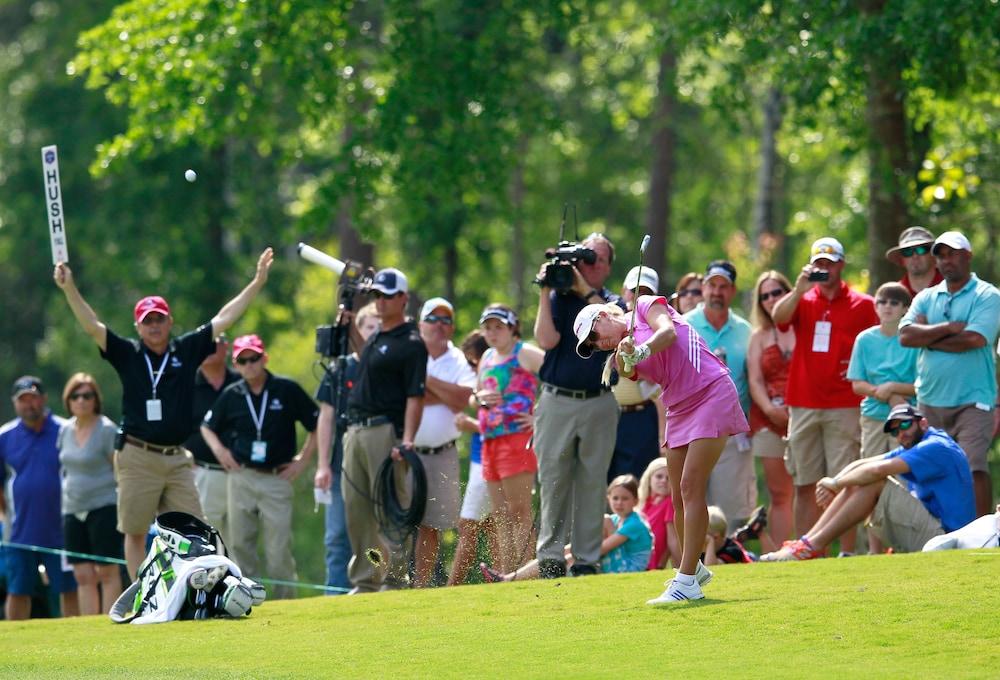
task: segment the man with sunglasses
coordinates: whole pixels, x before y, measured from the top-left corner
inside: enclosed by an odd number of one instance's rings
[[[904,268],[906,273],[899,282],[907,289],[912,297],[925,288],[935,285],[941,282],[943,278],[936,266],[931,250],[934,240],[934,235],[928,230],[919,226],[914,226],[903,231],[899,237],[898,246],[886,250],[886,259]]]
[[[437,559],[442,531],[456,528],[460,509],[459,466],[456,442],[460,434],[455,423],[455,415],[467,407],[477,380],[462,351],[451,342],[454,332],[454,308],[446,298],[435,297],[426,301],[421,309],[419,331],[428,351],[425,401],[420,424],[414,439],[414,447],[423,464],[427,479],[427,502],[424,515],[418,530],[415,552],[415,587],[425,587],[429,585]]]
[[[168,511],[183,511],[200,518],[203,514],[194,481],[191,454],[182,445],[197,425],[192,409],[192,396],[196,371],[201,363],[215,348],[213,339],[233,325],[265,285],[273,259],[273,249],[267,248],[259,256],[254,277],[242,291],[219,310],[210,322],[176,338],[170,334],[174,321],[167,302],[160,296],[147,296],[137,301],[133,311],[138,340],[119,336],[103,322],[77,289],[72,272],[66,263],[57,263],[54,272],[55,283],[64,293],[72,312],[83,329],[98,345],[101,355],[116,370],[122,385],[122,421],[115,462],[119,485],[118,506],[118,528],[125,536],[125,554],[130,576],[134,578],[145,555],[146,534],[156,515]]]
[[[809,263],[803,266],[792,290],[777,302],[772,311],[772,318],[779,330],[795,329],[796,342],[791,362],[785,400],[789,408],[788,453],[787,464],[795,486],[794,517],[796,532],[803,532],[814,524],[820,513],[815,498],[815,485],[821,478],[834,473],[859,457],[861,435],[859,418],[861,397],[855,393],[846,375],[856,337],[864,330],[879,323],[873,297],[851,289],[841,276],[846,263],[843,245],[834,237],[822,237],[812,244]],[[854,552],[856,533],[852,529],[841,539],[843,553]]]
[[[969,240],[959,232],[949,230],[935,240],[932,251],[944,281],[919,293],[900,323],[900,341],[903,346],[919,348],[916,384],[918,404],[930,423],[947,431],[959,444],[967,457],[973,474],[977,515],[991,512],[992,485],[987,458],[996,426],[998,390],[996,380],[994,350],[1000,330],[1000,291],[971,272],[972,250]]]
[[[292,531],[293,481],[303,471],[316,448],[315,432],[319,408],[299,384],[288,378],[272,374],[267,368],[269,358],[262,341],[256,334],[235,338],[233,345],[233,362],[242,379],[225,389],[207,413],[201,427],[201,434],[218,461],[226,469],[230,557],[245,574],[289,581],[296,580],[296,567],[292,552]],[[257,538],[260,533],[263,539],[266,572],[258,570]],[[296,421],[309,432],[301,449],[296,453]],[[273,598],[289,598],[295,596],[292,586],[275,586]]]
[[[845,467],[835,477],[824,477],[816,484],[816,501],[825,510],[820,518],[800,539],[788,542],[779,550],[762,556],[761,561],[793,561],[821,557],[836,537],[867,518],[867,525],[885,545],[901,552],[919,552],[929,539],[964,526],[974,518],[972,480],[968,464],[960,447],[946,432],[929,426],[922,412],[909,404],[899,404],[892,409],[884,424],[884,431],[896,437],[899,447],[885,454],[859,460]]]
[[[565,293],[541,286],[533,336],[545,355],[539,375],[543,387],[536,403],[533,442],[537,457],[541,507],[537,554],[541,578],[556,578],[566,575],[565,544],[572,544],[574,563],[571,569],[573,575],[596,574],[600,563],[607,472],[614,450],[619,410],[612,392],[600,382],[603,366],[609,352],[596,351],[587,359],[580,358],[576,350],[577,340],[573,326],[579,312],[589,304],[615,303],[625,310],[620,298],[603,286],[610,274],[614,256],[614,246],[603,234],[592,233],[581,244],[595,251],[594,263],[579,261],[574,266],[574,285]],[[544,281],[546,265],[542,265],[537,281]]]
[[[65,420],[52,414],[47,407],[47,399],[41,379],[27,375],[17,379],[12,386],[11,397],[17,417],[0,427],[0,510],[6,522],[4,539],[13,543],[57,549],[64,547],[63,523],[61,512],[61,478],[57,438]],[[5,550],[7,595],[4,612],[6,620],[24,620],[31,616],[31,598],[36,591],[40,565],[44,565],[52,591],[58,593],[63,617],[80,615],[76,584],[72,570],[63,571],[60,556],[7,546]]]
[[[406,578],[401,570],[405,562],[405,553],[401,546],[392,546],[381,531],[373,501],[378,497],[378,473],[387,456],[397,461],[397,473],[403,471],[401,449],[412,449],[423,412],[428,353],[417,326],[404,315],[408,298],[408,283],[404,273],[394,268],[385,268],[376,272],[371,289],[382,325],[367,340],[361,352],[356,380],[347,400],[348,428],[343,440],[344,456],[342,474],[342,486],[349,538],[354,552],[348,568],[348,575],[353,585],[352,594],[378,591],[386,584],[387,575],[392,577],[391,585],[401,584]],[[403,506],[409,502],[407,489],[397,487]],[[402,474],[396,474],[398,484]]]
[[[702,281],[703,301],[683,316],[705,341],[709,349],[727,365],[736,388],[745,415],[749,413],[750,397],[746,359],[752,327],[748,321],[730,309],[736,291],[737,270],[729,260],[714,260],[708,264]],[[750,440],[745,432],[729,437],[720,457],[710,475],[707,496],[708,504],[720,507],[728,519],[728,533],[743,525],[752,513],[757,501],[757,486]]]

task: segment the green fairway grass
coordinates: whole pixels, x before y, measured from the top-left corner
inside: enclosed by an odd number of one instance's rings
[[[177,622],[149,626],[113,625],[104,617],[0,623],[0,674],[7,678],[141,678],[486,677],[599,677],[620,678],[798,677],[1000,678],[1000,550],[829,559],[798,563],[720,566],[702,601],[657,608],[645,606],[645,600],[661,593],[665,572],[514,583],[265,603],[245,619]]]

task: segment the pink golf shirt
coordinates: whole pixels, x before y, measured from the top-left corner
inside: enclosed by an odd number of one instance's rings
[[[721,377],[729,375],[729,369],[708,347],[700,336],[666,301],[663,296],[639,296],[637,304],[634,339],[637,345],[649,339],[655,331],[647,324],[646,317],[651,306],[658,303],[665,307],[675,327],[677,339],[670,347],[654,354],[646,360],[638,364],[633,375],[662,386],[661,402],[669,409],[682,403],[692,395],[699,393]]]

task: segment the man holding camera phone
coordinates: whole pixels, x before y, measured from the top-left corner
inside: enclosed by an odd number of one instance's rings
[[[593,232],[581,244],[582,248],[593,250],[593,255],[571,259],[572,286],[561,291],[550,287],[553,278],[549,268],[563,266],[562,262],[546,262],[540,269],[538,281],[540,287],[539,306],[534,328],[535,340],[546,353],[539,375],[543,385],[535,409],[534,449],[538,457],[541,509],[537,554],[541,578],[557,578],[566,574],[564,546],[571,542],[574,561],[572,575],[597,574],[600,559],[607,472],[614,449],[619,410],[611,390],[600,383],[603,365],[608,353],[596,351],[588,360],[577,356],[573,323],[579,311],[589,304],[614,303],[624,308],[619,297],[603,286],[611,272],[614,253],[613,244],[604,236]]]
[[[837,473],[860,456],[860,397],[854,393],[846,375],[855,339],[860,332],[879,323],[872,297],[852,290],[841,278],[845,263],[844,247],[833,237],[825,237],[813,242],[809,264],[803,267],[792,290],[778,301],[772,311],[773,320],[780,330],[795,329],[796,341],[790,368],[786,399],[789,408],[788,465],[795,487],[795,531],[803,535],[820,518],[815,496],[815,486],[820,479]],[[849,531],[841,537],[841,549],[845,554],[854,552],[855,531]]]

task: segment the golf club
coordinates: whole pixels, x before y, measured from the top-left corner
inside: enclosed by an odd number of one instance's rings
[[[643,263],[644,255],[651,239],[651,235],[645,234],[641,242],[640,249],[639,268],[637,274],[636,283],[633,292],[634,296],[633,303],[632,318],[629,331],[630,337],[634,340],[635,317],[636,313],[638,293]]]

